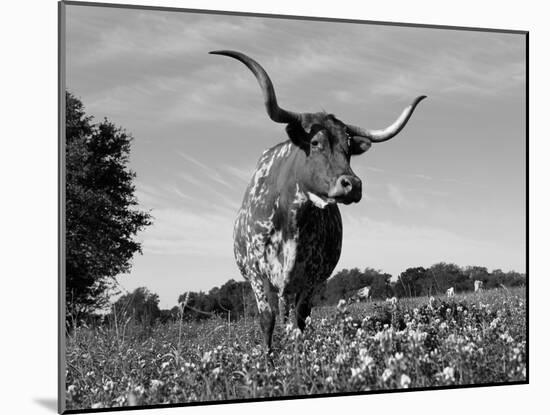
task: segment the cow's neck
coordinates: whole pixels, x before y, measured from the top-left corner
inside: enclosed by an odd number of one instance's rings
[[[289,142],[284,145],[290,146],[290,151],[286,152],[281,152],[285,155],[275,162],[278,167],[272,171],[276,172],[273,184],[276,190],[276,197],[273,201],[273,207],[275,223],[276,227],[282,229],[284,234],[292,235],[299,232],[299,218],[309,217],[313,209],[320,209],[310,201],[307,193],[300,182],[301,173],[300,169],[303,168],[305,156],[300,148]]]

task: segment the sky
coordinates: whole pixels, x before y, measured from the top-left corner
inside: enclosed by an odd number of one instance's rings
[[[259,86],[250,71],[241,63],[226,57],[207,54],[210,50],[229,49],[244,52],[259,62],[268,72],[274,84],[280,106],[296,112],[328,111],[343,121],[370,129],[385,128],[417,95],[427,95],[400,134],[386,143],[374,144],[367,153],[352,158],[352,169],[363,180],[363,198],[360,203],[341,207],[344,227],[343,251],[335,271],[353,267],[378,269],[396,276],[408,267],[429,266],[440,261],[526,272],[526,76],[524,35],[368,24],[309,21],[68,5],[66,17],[66,88],[83,101],[87,113],[99,120],[105,117],[133,134],[130,167],[136,174],[136,193],[141,209],[151,211],[155,223],[137,235],[144,253],[134,257],[131,273],[118,277],[120,285],[129,291],[142,285],[159,295],[161,308],[174,306],[181,292],[207,290],[231,279],[242,280],[233,257],[232,227],[247,185],[262,151],[286,139],[283,125],[272,122],[266,114]]]

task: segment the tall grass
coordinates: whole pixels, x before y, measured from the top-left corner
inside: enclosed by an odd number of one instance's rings
[[[218,400],[388,389],[519,381],[526,380],[526,319],[525,294],[522,289],[495,290],[459,295],[452,299],[438,298],[431,308],[428,298],[403,299],[395,307],[379,301],[313,309],[311,320],[303,333],[291,325],[277,327],[274,340],[275,350],[271,356],[266,355],[258,322],[249,319],[232,322],[216,317],[200,322],[185,321],[183,317],[176,322],[154,327],[148,331],[131,321],[127,322],[123,331],[115,327],[77,328],[67,335],[67,408],[74,409]]]

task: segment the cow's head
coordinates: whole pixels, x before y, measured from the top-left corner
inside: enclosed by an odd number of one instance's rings
[[[268,115],[275,122],[287,124],[286,131],[292,142],[304,151],[300,156],[305,159],[296,175],[301,186],[316,204],[323,206],[329,203],[341,202],[347,204],[360,201],[362,194],[362,182],[353,172],[350,165],[350,156],[362,154],[370,148],[371,144],[389,140],[402,130],[412,114],[416,106],[426,96],[419,96],[406,108],[395,122],[384,130],[366,130],[343,122],[332,115],[324,112],[312,113],[296,113],[282,109],[278,105],[272,82],[264,69],[255,61],[242,53],[234,51],[214,51],[210,54],[225,55],[241,61],[253,72],[261,87]]]

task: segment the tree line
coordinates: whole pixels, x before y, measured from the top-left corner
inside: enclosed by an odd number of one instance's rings
[[[320,293],[316,298],[316,305],[334,305],[341,299],[350,299],[361,287],[370,286],[370,298],[381,300],[394,296],[399,298],[438,295],[445,293],[448,288],[453,287],[456,293],[474,291],[474,280],[482,281],[485,289],[497,288],[502,286],[509,287],[524,286],[526,281],[526,275],[514,271],[504,272],[500,269],[496,269],[490,272],[486,267],[478,266],[471,266],[461,267],[455,264],[440,262],[428,268],[420,267],[409,268],[400,274],[395,281],[391,281],[391,275],[368,267],[362,271],[357,268],[342,270],[326,281]]]
[[[366,286],[370,287],[370,298],[376,301],[395,296],[399,298],[436,295],[443,294],[451,286],[458,293],[474,291],[474,281],[478,280],[483,281],[484,289],[525,286],[526,275],[514,271],[504,272],[498,268],[490,272],[486,267],[476,266],[460,267],[456,264],[440,262],[428,268],[420,267],[409,268],[400,274],[395,281],[391,280],[392,275],[370,268],[362,270],[358,268],[344,269],[338,272],[323,284],[314,298],[314,306],[328,306],[337,304],[339,300],[352,298],[358,290]],[[119,298],[114,304],[110,316],[111,320],[117,312],[119,321],[131,317],[135,322],[145,325],[175,321],[179,319],[197,321],[218,316],[234,321],[246,317],[253,317],[257,315],[256,303],[250,284],[245,281],[236,281],[231,279],[225,283],[206,292],[200,291],[189,291],[181,294],[178,298],[178,304],[170,309],[160,309],[158,295],[150,292],[143,286]]]

